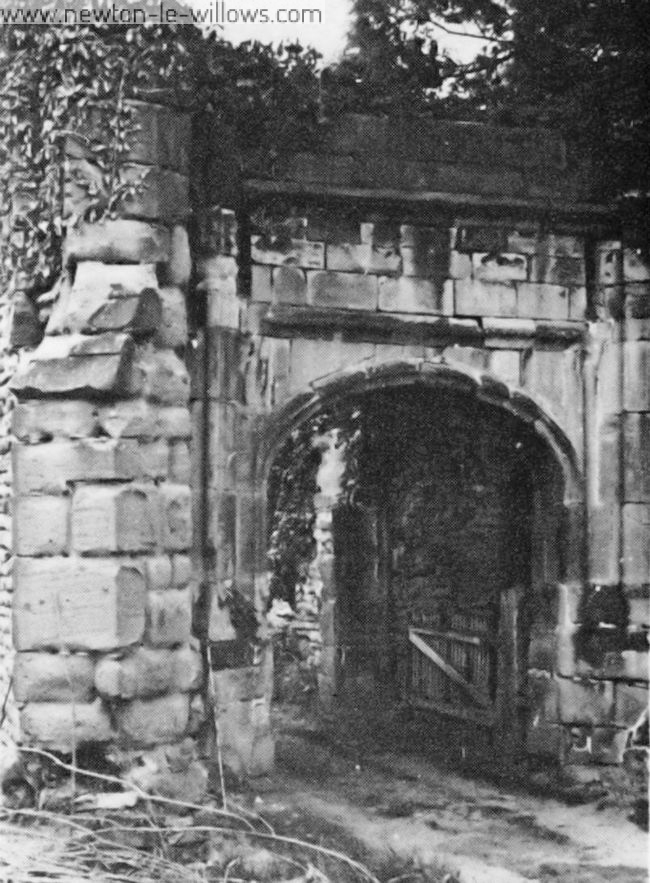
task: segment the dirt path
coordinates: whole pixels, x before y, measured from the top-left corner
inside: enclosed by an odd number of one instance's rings
[[[599,811],[594,804],[569,807],[559,801],[526,795],[466,778],[428,763],[424,758],[380,752],[370,753],[360,762],[331,746],[294,734],[280,738],[278,772],[258,797],[255,806],[277,826],[289,822],[302,836],[340,846],[369,865],[383,882],[392,878],[407,883],[414,881],[459,881],[463,883],[531,883],[643,883],[647,882],[647,835],[626,819],[625,811],[608,807]]]

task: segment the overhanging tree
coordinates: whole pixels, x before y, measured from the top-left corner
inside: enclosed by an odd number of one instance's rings
[[[643,0],[400,0],[356,0],[348,56],[330,73],[331,91],[346,107],[393,112],[434,112],[438,115],[522,125],[544,125],[560,129],[593,166],[596,196],[609,197],[627,193],[646,194],[650,191],[650,113],[647,96],[650,79],[650,4]],[[470,32],[480,50],[470,63],[455,63],[448,53],[439,53],[438,40],[442,34],[456,35]]]

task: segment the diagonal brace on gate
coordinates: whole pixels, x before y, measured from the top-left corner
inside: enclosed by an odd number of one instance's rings
[[[453,668],[425,641],[417,635],[413,629],[409,629],[409,641],[415,647],[424,655],[452,681],[461,689],[468,694],[472,700],[482,708],[490,708],[490,703],[474,686],[469,683]]]

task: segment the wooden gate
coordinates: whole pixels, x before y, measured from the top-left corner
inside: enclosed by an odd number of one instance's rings
[[[490,638],[484,617],[458,615],[452,617],[451,630],[437,630],[413,626],[408,630],[409,654],[406,681],[406,699],[416,707],[492,728],[495,721],[495,686],[496,664],[494,643]]]

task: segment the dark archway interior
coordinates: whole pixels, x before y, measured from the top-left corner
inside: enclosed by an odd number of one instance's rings
[[[454,390],[414,384],[366,393],[347,403],[349,412],[356,411],[361,440],[355,448],[356,489],[332,510],[334,561],[331,594],[335,599],[336,699],[362,703],[416,701],[438,713],[456,709],[467,720],[509,719],[516,741],[523,740],[526,726],[526,682],[530,645],[537,631],[553,626],[554,613],[545,606],[545,587],[559,578],[562,481],[558,466],[530,425],[501,409]],[[470,686],[459,686],[413,647],[409,634],[412,630]]]

